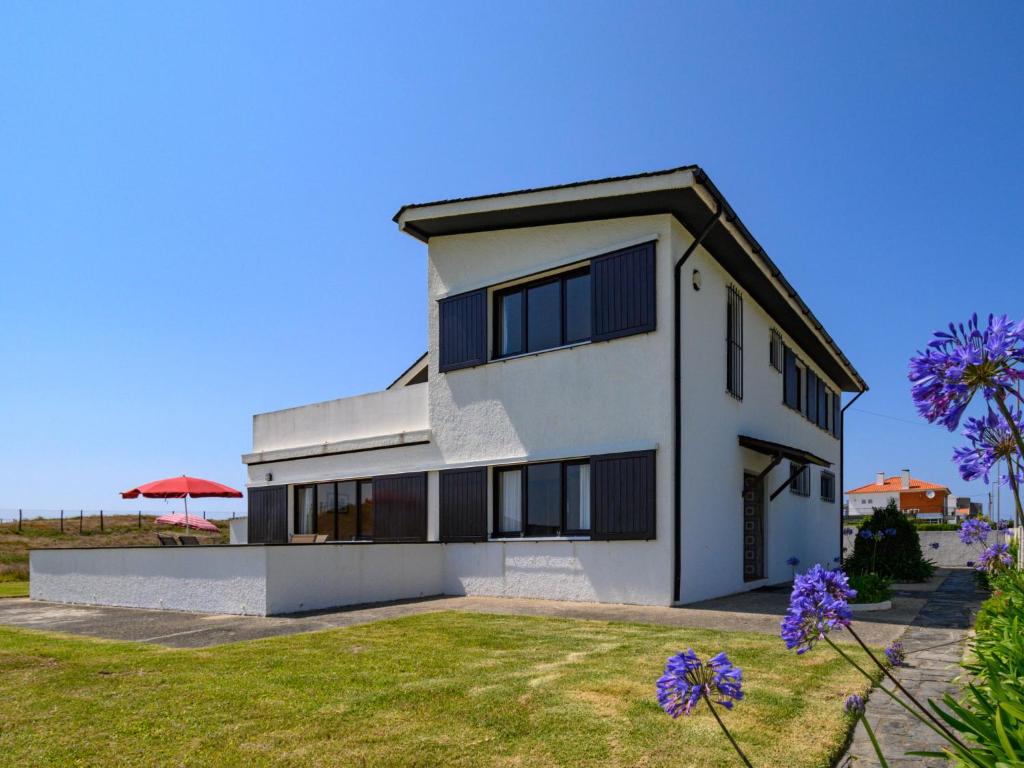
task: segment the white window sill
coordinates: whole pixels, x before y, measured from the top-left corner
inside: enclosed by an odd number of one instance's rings
[[[572,349],[592,344],[591,339],[585,340],[564,345],[511,355],[494,357],[487,362],[492,363],[500,363],[545,354],[549,352],[560,350]]]
[[[592,537],[586,536],[569,536],[547,537],[528,537],[492,537],[487,541],[496,542],[563,542],[590,541]]]

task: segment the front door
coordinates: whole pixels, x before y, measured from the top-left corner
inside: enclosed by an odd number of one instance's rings
[[[763,485],[754,473],[744,473],[743,487],[743,574],[745,581],[764,579],[764,496]]]

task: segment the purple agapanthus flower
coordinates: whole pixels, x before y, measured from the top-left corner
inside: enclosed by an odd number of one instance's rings
[[[800,562],[799,558],[795,556],[791,556],[786,560],[786,564],[793,567],[798,566]]]
[[[992,527],[987,522],[979,518],[969,518],[963,522],[959,531],[959,539],[965,544],[985,544]]]
[[[932,542],[929,546],[934,550],[936,550],[940,548],[940,543],[938,542]]]
[[[897,528],[891,527],[884,530],[885,536],[890,537],[895,537],[897,534]]]
[[[912,358],[909,365],[909,378],[912,383],[912,396],[919,413],[931,423],[940,422],[951,431],[956,429],[967,406],[976,392],[982,391],[988,399],[999,389],[1010,389],[1024,378],[1024,371],[1017,367],[1024,361],[1024,322],[1013,322],[1006,316],[989,315],[985,328],[980,327],[976,313],[966,324],[949,325],[949,332],[937,332],[925,350]]]
[[[906,654],[903,644],[897,640],[892,643],[886,648],[884,652],[889,664],[893,667],[900,667],[905,665],[905,660]]]
[[[844,705],[846,713],[854,717],[858,717],[864,714],[865,708],[865,702],[862,696],[856,694],[852,694],[846,698]]]
[[[843,530],[844,535],[851,535],[855,532],[853,528],[848,527]]]
[[[975,566],[975,562],[970,560],[966,562],[966,566],[969,568],[974,568]]]
[[[961,475],[964,480],[970,481],[982,478],[988,485],[990,469],[1004,459],[1017,460],[1018,448],[1011,427],[1002,414],[989,410],[984,418],[967,418],[963,434],[970,445],[953,450],[953,460],[958,466]],[[1020,432],[1024,433],[1024,417],[1019,409],[1011,409],[1010,414],[1015,426]],[[1003,484],[1008,484],[1010,479],[1008,475],[1003,475],[996,479]],[[1024,477],[1019,476],[1015,478],[1020,482]]]
[[[979,557],[976,568],[979,571],[992,571],[997,570],[1003,567],[1010,567],[1013,563],[1013,558],[1009,551],[1009,545],[1005,543],[996,543],[986,548]]]
[[[856,590],[850,588],[845,574],[840,569],[830,570],[819,564],[815,564],[804,573],[795,578],[787,613],[781,624],[781,636],[789,649],[796,649],[799,655],[811,649],[814,643],[822,639],[833,630],[849,626],[852,618],[849,601],[856,597]]]
[[[702,697],[712,700],[728,709],[732,708],[735,702],[743,699],[742,684],[742,671],[731,663],[724,652],[714,655],[705,665],[691,648],[668,658],[663,676],[657,682],[657,701],[666,713],[674,718],[692,713]]]

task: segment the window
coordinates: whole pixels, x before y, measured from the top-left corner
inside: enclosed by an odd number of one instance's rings
[[[742,298],[735,287],[730,286],[727,295],[727,391],[738,399],[742,399],[743,393],[743,331]]]
[[[372,538],[374,530],[373,521],[373,484],[371,480],[322,483],[295,487],[295,517],[294,534],[320,534],[328,536],[329,540],[339,541]]]
[[[810,487],[809,479],[810,469],[808,465],[801,465],[794,462],[790,462],[790,476],[793,478],[790,484],[790,490],[793,494],[801,496],[810,496],[809,485]]]
[[[820,495],[822,500],[830,503],[834,503],[836,499],[835,492],[835,478],[834,473],[822,470],[820,477]]]
[[[549,537],[567,535],[588,535],[591,527],[590,484],[590,466],[587,460],[536,463],[519,467],[495,468],[495,517],[494,532],[496,536],[528,536]]]
[[[495,310],[494,357],[498,358],[549,349],[589,340],[591,336],[591,291],[589,267],[495,292]]]
[[[770,332],[770,341],[769,358],[770,366],[777,371],[782,372],[783,368],[784,347],[782,337],[779,331],[773,328]]]

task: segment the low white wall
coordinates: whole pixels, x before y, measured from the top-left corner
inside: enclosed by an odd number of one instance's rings
[[[634,604],[671,605],[670,571],[664,567],[663,548],[658,548],[656,542],[516,541],[445,544],[443,593],[451,595],[481,595]]]
[[[965,567],[968,561],[977,561],[984,547],[976,544],[966,545],[961,542],[957,531],[919,531],[919,537],[923,556],[939,567]],[[844,534],[843,542],[844,556],[849,556],[853,551],[855,535]],[[990,535],[989,543],[996,543],[996,533]],[[931,544],[938,544],[937,549]]]
[[[364,603],[388,601],[438,595],[443,594],[443,546],[437,543],[415,544],[332,544],[267,547],[267,609],[270,614],[288,613]]]
[[[266,549],[261,547],[206,547],[55,549],[30,551],[30,597],[37,600],[196,612],[264,615],[266,611]]]
[[[229,543],[234,545],[239,544],[248,544],[247,533],[248,529],[247,522],[247,517],[234,518],[229,521]]]

